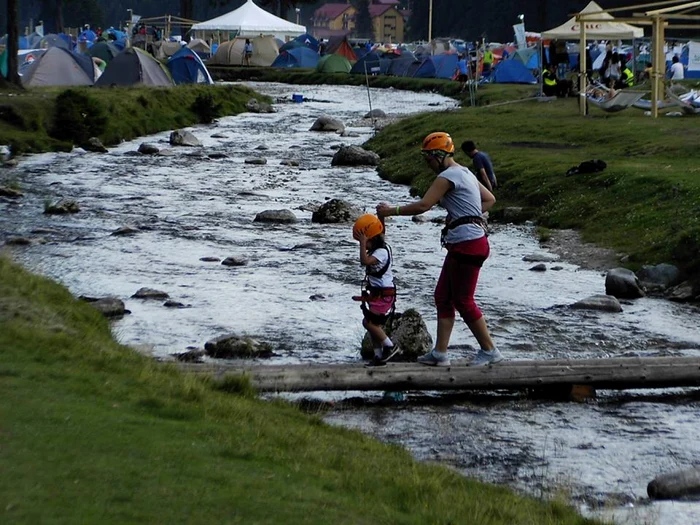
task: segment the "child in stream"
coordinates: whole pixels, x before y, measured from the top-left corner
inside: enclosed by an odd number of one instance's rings
[[[365,365],[370,367],[385,366],[388,360],[398,353],[399,349],[386,334],[383,327],[393,312],[395,305],[396,292],[391,269],[393,261],[390,248],[386,243],[384,237],[384,224],[376,215],[366,214],[359,218],[353,226],[353,238],[360,243],[360,264],[365,267],[366,274],[363,283],[362,296],[352,298],[361,301],[361,306],[364,318],[363,325],[370,335],[374,350],[374,357]]]

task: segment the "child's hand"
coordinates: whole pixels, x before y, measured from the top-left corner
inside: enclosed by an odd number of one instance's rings
[[[367,238],[365,234],[361,232],[356,233],[358,234],[353,234],[353,236],[355,239],[355,240],[359,241],[361,245],[364,244],[366,244]]]

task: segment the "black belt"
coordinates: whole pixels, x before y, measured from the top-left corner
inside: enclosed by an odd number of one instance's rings
[[[445,240],[447,235],[450,230],[462,225],[467,224],[475,224],[481,227],[487,234],[487,224],[484,218],[480,216],[464,216],[451,221],[442,229],[441,234],[441,243],[444,247],[446,243]]]

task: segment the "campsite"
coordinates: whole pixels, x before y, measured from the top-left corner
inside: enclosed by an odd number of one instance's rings
[[[698,80],[692,77],[693,42],[668,39],[668,71],[676,54],[687,75],[683,81],[663,80],[660,67],[641,79],[647,60],[660,50],[649,32],[614,44],[636,72],[634,87],[610,88],[601,71],[608,41],[630,30],[626,25],[590,38],[586,58],[581,58],[581,30],[562,35],[580,20],[573,16],[541,29],[552,41],[527,34],[525,45],[446,38],[400,43],[318,36],[292,13],[283,25],[255,1],[247,0],[225,14],[195,24],[185,40],[172,40],[120,29],[104,41],[24,35],[31,60],[17,65],[21,87],[0,86],[0,369],[4,481],[0,481],[0,505],[10,522],[75,521],[127,522],[178,521],[354,523],[693,523],[700,518],[698,502],[683,500],[683,490],[694,490],[698,382],[636,388],[664,363],[686,364],[691,376],[700,350],[697,316],[700,297],[700,183],[698,177]],[[432,349],[438,319],[433,292],[446,253],[439,245],[446,212],[439,206],[417,217],[387,216],[384,229],[392,251],[398,322],[416,322],[417,336],[399,340],[403,352],[382,368],[365,367],[370,345],[356,297],[363,279],[349,217],[319,220],[325,210],[347,206],[348,216],[373,212],[380,201],[401,209],[423,196],[435,178],[421,154],[422,139],[436,130],[450,131],[458,164],[473,168],[460,143],[473,139],[493,160],[499,182],[488,220],[490,256],[482,268],[476,296],[506,362],[484,367],[478,389],[449,390],[434,385],[466,381],[460,369],[478,349],[468,328],[458,323],[451,342],[452,368],[424,367],[414,357]],[[600,389],[533,387],[569,373],[570,362],[587,362],[592,374],[617,361],[642,377],[633,389],[608,379]],[[341,369],[384,385],[285,393],[276,371],[298,378],[314,366],[331,378]],[[557,59],[556,77],[575,81],[581,60],[593,69],[587,89],[558,97],[544,95],[543,66]],[[527,388],[499,388],[494,381],[527,362],[535,373]],[[639,295],[616,296],[607,289],[610,274],[630,274]],[[666,501],[648,488],[667,474],[688,476]],[[250,14],[280,26],[262,32],[241,24]],[[354,165],[336,162],[350,150],[378,160]],[[402,372],[427,379],[423,389],[390,378]],[[595,297],[616,309],[580,309],[579,304]],[[261,392],[255,370],[267,369],[270,380]],[[473,51],[476,60],[463,79],[458,71]],[[490,68],[482,67],[487,51],[496,56]]]

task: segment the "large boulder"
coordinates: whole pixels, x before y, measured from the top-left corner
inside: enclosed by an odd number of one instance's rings
[[[261,102],[256,99],[251,99],[247,102],[246,107],[249,112],[256,113],[274,113],[275,111],[271,105],[265,102]]]
[[[109,318],[112,317],[120,317],[127,313],[124,302],[120,298],[109,296],[100,298],[96,298],[81,296],[80,299],[89,303],[89,305],[97,310],[104,316]]]
[[[267,343],[261,342],[251,337],[232,334],[226,334],[213,339],[205,343],[205,351],[208,356],[216,358],[244,358],[269,357],[273,355],[271,346]]]
[[[573,309],[581,309],[599,311],[617,313],[622,312],[622,308],[618,300],[614,296],[608,295],[594,295],[579,301],[570,306]]]
[[[138,152],[142,154],[150,155],[159,153],[159,148],[155,144],[149,143],[143,143],[138,147]]]
[[[639,280],[633,271],[625,268],[614,268],[607,273],[605,281],[605,287],[606,295],[610,295],[617,298],[632,299],[642,297],[646,294],[640,285]]]
[[[673,265],[665,263],[655,265],[644,265],[636,274],[642,286],[650,290],[655,290],[663,291],[679,283],[681,274],[679,269]]]
[[[368,118],[385,118],[388,116],[387,115],[383,110],[379,109],[372,109],[372,110],[366,113],[363,118],[367,119]]]
[[[353,222],[362,215],[362,211],[344,200],[338,199],[331,199],[320,206],[318,210],[314,211],[312,215],[312,222],[325,224],[328,223],[334,223]]]
[[[345,127],[343,123],[339,120],[326,115],[323,115],[315,121],[309,131],[332,132],[341,133],[345,131]]]
[[[103,145],[99,138],[95,137],[90,137],[87,142],[82,145],[83,149],[87,151],[92,152],[104,153],[108,152],[107,148]]]
[[[433,341],[422,317],[418,311],[414,309],[409,309],[402,313],[396,313],[385,327],[385,331],[395,344],[399,345],[401,349],[401,353],[392,359],[398,361],[414,361],[417,357],[426,353],[433,347]],[[374,354],[371,339],[367,333],[362,343],[361,354],[364,359],[370,359]]]
[[[291,210],[285,209],[281,209],[279,210],[266,210],[257,214],[254,220],[255,222],[276,223],[296,223],[298,220],[295,214]]]
[[[146,287],[141,287],[136,293],[132,295],[132,298],[146,299],[163,300],[169,298],[169,294],[163,291],[158,290]]]
[[[689,281],[685,281],[667,290],[666,297],[670,300],[678,302],[687,302],[695,300],[700,300],[700,283],[693,283]]]
[[[379,164],[380,159],[379,155],[374,152],[366,150],[358,146],[354,146],[343,146],[334,154],[331,164],[333,166],[362,166],[366,165],[375,166]]]
[[[170,144],[174,146],[197,147],[202,146],[201,142],[189,131],[185,130],[176,130],[171,132],[169,140]]]
[[[44,214],[53,214],[57,215],[73,213],[78,213],[80,210],[78,203],[73,200],[64,199],[56,203],[49,203],[45,205]]]
[[[662,500],[687,498],[692,497],[697,498],[700,494],[700,467],[694,467],[689,469],[669,473],[658,476],[648,484],[647,489],[648,496],[653,499],[664,499]]]

